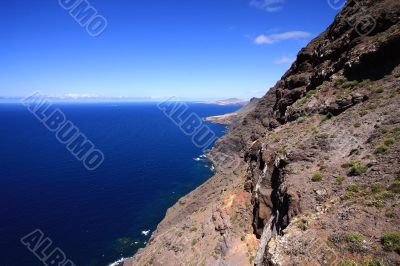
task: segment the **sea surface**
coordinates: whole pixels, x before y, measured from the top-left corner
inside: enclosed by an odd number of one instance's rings
[[[53,243],[53,247],[58,247],[77,265],[106,265],[123,257],[132,255],[138,248],[143,247],[158,224],[163,218],[167,209],[181,197],[195,188],[212,176],[211,164],[201,157],[202,151],[193,144],[190,137],[186,135],[161,112],[154,103],[117,103],[57,104],[65,114],[105,155],[105,162],[96,171],[89,171],[56,139],[55,135],[42,124],[21,104],[0,104],[0,266],[28,266],[42,265],[44,264],[21,243],[20,238],[37,229],[41,230]],[[237,110],[239,106],[221,106],[201,104],[189,104],[189,109],[202,117],[225,114]],[[218,136],[222,136],[226,130],[225,126],[207,124]]]

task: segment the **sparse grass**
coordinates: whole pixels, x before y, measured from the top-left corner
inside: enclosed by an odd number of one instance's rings
[[[251,255],[249,258],[250,265],[251,263],[252,265],[255,258],[255,256]]]
[[[389,148],[388,146],[384,144],[381,144],[377,146],[375,150],[375,154],[382,154],[387,152]]]
[[[383,87],[380,87],[376,89],[375,88],[374,93],[375,93],[379,94],[384,92],[384,91]]]
[[[331,119],[333,116],[331,113],[327,113],[329,114],[323,115],[321,117],[321,123],[322,123]]]
[[[359,85],[359,81],[355,80],[351,81],[347,81],[343,82],[342,87],[345,88],[350,88],[352,89],[358,85]]]
[[[353,175],[360,175],[364,173],[368,170],[368,167],[359,162],[355,161],[351,161],[350,166],[351,164],[350,174]]]
[[[317,171],[316,174],[315,172],[311,179],[313,182],[318,182],[322,180],[323,178],[323,174],[321,172]]]
[[[362,81],[357,85],[361,86],[365,86],[369,84],[370,82],[371,84],[371,80],[369,79],[367,79]]]
[[[385,232],[381,240],[381,242],[383,246],[386,251],[394,251],[398,253],[400,253],[400,232]]]
[[[340,266],[357,266],[357,263],[351,260],[348,260],[341,262]]]
[[[312,90],[311,90],[307,92],[306,97],[307,98],[309,98],[316,94],[318,90],[316,89]]]
[[[369,260],[366,264],[366,266],[391,266],[385,262],[382,258],[376,258],[372,260]]]
[[[345,177],[343,176],[338,176],[337,175],[336,180],[339,185],[343,185],[342,184],[345,179]]]
[[[362,250],[362,246],[364,239],[363,235],[357,232],[348,232],[346,236],[346,241],[348,245],[348,249],[353,252],[358,252]]]
[[[391,209],[387,210],[386,209],[385,216],[389,218],[393,218],[394,216],[394,211]]]

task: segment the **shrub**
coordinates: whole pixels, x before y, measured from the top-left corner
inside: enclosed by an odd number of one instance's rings
[[[308,223],[307,220],[303,219],[302,219],[298,222],[297,227],[303,231],[306,231],[308,227]]]
[[[395,143],[395,139],[391,137],[392,138],[387,138],[384,140],[384,144],[388,146],[390,146],[394,144]]]
[[[385,216],[389,218],[393,218],[394,216],[394,211],[391,209],[390,209],[385,212]]]
[[[383,191],[384,189],[383,185],[377,182],[373,184],[372,183],[371,190],[374,193],[378,193]]]
[[[347,190],[351,192],[357,193],[361,191],[362,190],[362,186],[356,184],[352,184],[348,186]]]
[[[398,253],[400,253],[400,232],[385,232],[381,240],[381,242],[385,250],[390,251],[394,251]]]
[[[353,175],[360,175],[364,173],[368,170],[368,167],[364,165],[359,162],[355,161],[352,161],[351,163],[351,167],[350,174]]]
[[[378,93],[383,93],[384,91],[383,87],[380,87],[376,89],[375,88],[374,92],[380,94]]]
[[[357,128],[361,127],[362,123],[361,125],[361,122],[357,122],[352,125]]]
[[[346,236],[346,242],[347,240],[349,250],[353,252],[358,252],[362,250],[362,246],[364,239],[364,238],[360,233],[356,232],[348,232]]]
[[[394,193],[400,193],[400,180],[395,180],[393,184],[390,185],[389,190],[393,192]]]
[[[377,208],[383,208],[385,206],[385,202],[381,199],[376,199],[375,201],[374,199],[373,205]]]
[[[387,145],[383,144],[382,144],[378,146],[377,146],[375,150],[375,154],[381,154],[386,153],[389,148]]]
[[[318,182],[322,180],[323,176],[323,175],[322,173],[318,171],[319,172],[314,173],[314,174],[311,179],[313,182]]]
[[[340,186],[342,184],[345,179],[345,177],[343,176],[337,176],[336,179],[337,182]]]

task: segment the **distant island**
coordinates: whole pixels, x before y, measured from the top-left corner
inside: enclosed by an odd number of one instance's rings
[[[244,105],[244,107],[235,112],[223,115],[207,117],[204,120],[208,122],[225,125],[231,125],[235,123],[240,121],[242,119],[249,113],[253,111],[256,107],[256,106],[260,99],[258,98],[252,98],[251,100]]]
[[[243,106],[249,103],[249,102],[250,101],[236,98],[229,98],[229,99],[213,101],[204,101],[199,103],[201,103],[217,105],[227,106],[230,105],[241,105]]]

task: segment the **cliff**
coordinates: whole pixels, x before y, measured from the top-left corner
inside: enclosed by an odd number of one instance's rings
[[[282,78],[230,132],[218,141],[209,156],[216,166],[216,175],[170,208],[146,247],[124,262],[124,265],[344,265],[400,265],[400,226],[399,222],[400,180],[400,2],[396,0],[365,0],[355,2],[350,0],[337,16],[330,27],[299,52],[297,59]]]

